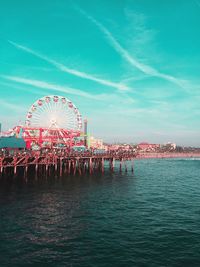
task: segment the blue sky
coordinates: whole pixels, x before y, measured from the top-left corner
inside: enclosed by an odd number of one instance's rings
[[[90,131],[95,136],[111,142],[123,141],[128,142],[135,142],[146,141],[160,143],[171,141],[183,145],[191,145],[200,146],[200,75],[200,0],[170,0],[166,1],[152,0],[68,0],[62,1],[40,0],[0,0],[0,102],[1,108],[0,117],[4,130],[25,121],[26,113],[33,102],[46,95],[56,94],[65,96],[73,101],[83,116],[88,118]]]

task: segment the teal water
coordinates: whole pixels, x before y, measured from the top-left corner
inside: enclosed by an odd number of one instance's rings
[[[20,181],[0,181],[0,266],[80,266],[111,267],[126,266],[146,267],[150,266],[155,267],[169,266],[192,267],[200,266],[200,160],[173,159],[169,160],[163,159],[135,161],[135,174],[130,172],[119,174],[118,169],[112,174],[107,170],[104,175],[62,177],[62,179],[29,179],[27,183]]]

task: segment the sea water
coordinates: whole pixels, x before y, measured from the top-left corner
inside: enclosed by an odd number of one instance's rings
[[[5,179],[0,181],[0,266],[49,266],[105,267],[130,266],[143,267],[150,266],[155,267],[170,266],[190,267],[200,266],[200,161],[183,159],[148,159],[134,161],[134,174],[130,165],[127,173],[123,170],[121,174],[117,165],[113,174],[107,169],[104,174],[96,173],[92,175],[57,177],[40,177],[36,180],[28,177],[27,182],[22,179]]]

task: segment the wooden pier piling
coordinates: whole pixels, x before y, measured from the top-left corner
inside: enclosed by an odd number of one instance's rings
[[[136,156],[134,154],[130,155],[130,154],[117,155],[109,154],[95,155],[91,153],[69,154],[63,155],[47,153],[45,154],[30,152],[32,153],[23,153],[16,156],[6,156],[0,155],[0,170],[1,178],[9,167],[15,177],[18,175],[18,168],[22,168],[24,173],[24,177],[28,177],[28,173],[34,172],[36,177],[49,176],[53,174],[56,176],[61,177],[64,175],[77,174],[81,176],[88,172],[90,174],[98,172],[104,173],[107,168],[105,162],[108,162],[109,168],[112,173],[116,168],[115,164],[117,160],[119,163],[119,170],[121,173],[124,165],[125,172],[129,172],[128,171],[127,161],[131,161],[131,170],[133,173],[133,160]],[[29,169],[30,165],[32,168]]]

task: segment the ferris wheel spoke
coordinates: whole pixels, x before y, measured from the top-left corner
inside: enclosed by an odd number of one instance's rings
[[[46,103],[46,108],[48,113],[50,114],[51,110],[50,109],[50,103]]]
[[[48,113],[47,106],[48,105],[43,104],[41,107],[41,113]]]
[[[49,104],[50,114],[52,114],[53,113],[52,100],[51,101]]]

